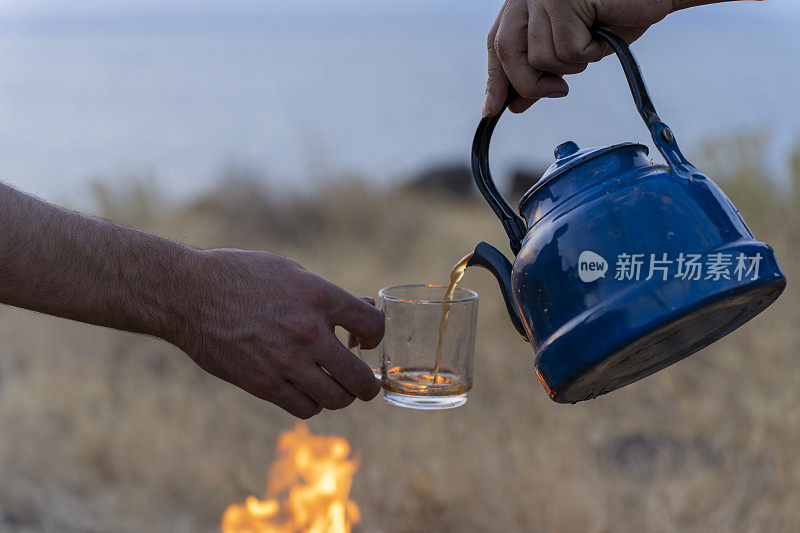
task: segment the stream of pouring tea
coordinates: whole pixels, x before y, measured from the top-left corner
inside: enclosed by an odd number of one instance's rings
[[[450,278],[449,285],[445,294],[442,315],[440,321],[434,369],[433,384],[437,384],[439,373],[442,351],[443,340],[446,330],[450,307],[449,301],[451,301],[458,283],[463,277],[464,273],[473,254],[474,253],[470,252],[462,258],[459,262],[455,264],[450,273]]]

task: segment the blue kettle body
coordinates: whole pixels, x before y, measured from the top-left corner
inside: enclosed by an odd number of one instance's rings
[[[739,327],[774,302],[787,284],[772,248],[756,240],[734,206],[717,185],[691,165],[681,154],[671,130],[660,120],[650,100],[634,58],[623,40],[604,30],[593,30],[596,37],[607,40],[620,58],[638,109],[667,165],[656,165],[649,160],[647,146],[630,143],[581,150],[570,140],[555,149],[556,161],[519,202],[520,218],[500,196],[491,179],[488,164],[489,139],[499,116],[481,120],[473,145],[473,172],[479,188],[501,219],[516,257],[513,266],[499,251],[484,242],[477,245],[469,264],[487,268],[497,277],[513,324],[534,349],[536,373],[552,399],[566,404],[591,399],[641,379],[692,354]]]

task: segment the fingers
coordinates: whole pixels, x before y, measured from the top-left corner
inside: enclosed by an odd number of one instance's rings
[[[597,11],[577,9],[573,3],[560,1],[538,2],[529,2],[525,0],[507,0],[489,34],[488,44],[488,67],[489,73],[483,110],[483,117],[494,115],[501,111],[507,97],[509,83],[520,96],[509,102],[508,108],[514,112],[522,112],[539,98],[566,96],[569,87],[561,76],[583,72],[589,63],[598,61],[611,50],[606,44],[593,39],[589,29],[596,21]],[[633,28],[631,41],[643,32],[646,26]]]
[[[315,275],[308,281],[307,293],[311,295],[310,306],[322,314],[291,317],[285,320],[287,330],[291,338],[301,347],[302,355],[291,359],[279,353],[272,356],[279,370],[315,400],[327,408],[338,409],[352,402],[354,397],[370,401],[378,392],[381,386],[370,367],[342,344],[336,337],[334,330],[335,326],[341,326],[355,336],[365,348],[373,348],[379,344],[384,335],[384,317],[382,312],[375,308],[371,299],[358,298],[336,285]]]
[[[495,49],[495,42],[498,29],[505,6],[501,10],[490,31],[487,40],[488,64],[488,76],[484,102],[482,112],[482,117],[493,116],[501,111],[506,100],[509,81],[505,74]]]
[[[560,75],[541,71],[533,67],[528,63],[527,40],[528,13],[525,3],[514,0],[505,6],[495,40],[495,51],[506,76],[519,95],[526,99],[534,99],[544,97],[558,97],[566,95],[569,88]]]
[[[603,56],[603,47],[599,41],[593,40],[589,30],[592,20],[583,20],[572,10],[567,2],[555,2],[551,4],[549,13],[551,21],[553,47],[558,60],[564,63],[583,64],[599,61]]]
[[[347,348],[350,349],[363,344],[354,334],[348,332]],[[375,300],[370,297],[362,297],[360,298],[374,307],[375,305]]]
[[[307,419],[320,413],[323,407],[290,382],[287,382],[277,393],[273,401],[277,405],[296,417],[303,419]]]
[[[359,343],[358,339],[351,333],[349,333],[348,336],[348,342],[347,346],[350,350],[360,344]]]
[[[501,111],[506,100],[509,81],[504,72],[499,59],[493,48],[489,51],[488,68],[488,76],[484,102],[482,112],[482,117],[493,116]]]
[[[271,359],[272,364],[281,375],[292,383],[315,402],[326,409],[335,410],[343,408],[349,405],[355,400],[356,396],[350,393],[322,368],[314,362],[313,357],[308,357],[303,354],[285,355],[274,355]],[[325,348],[318,348],[314,351],[321,353]],[[316,358],[320,358],[317,353]]]
[[[508,105],[508,109],[513,113],[521,113],[525,111],[535,103],[539,99],[528,99],[518,96],[516,96]]]
[[[332,325],[337,325],[343,327],[358,339],[362,347],[369,349],[373,348],[379,344],[384,334],[385,326],[383,313],[374,307],[374,301],[370,302],[354,296],[343,289],[334,285],[330,296],[331,302],[327,313]]]
[[[266,376],[260,376],[251,379],[249,384],[244,389],[259,398],[273,403],[298,418],[307,419],[317,414],[322,410],[322,406],[315,401],[289,381],[280,381],[276,384],[274,380]]]
[[[527,57],[529,65],[541,71],[560,74],[577,74],[587,69],[587,62],[571,63],[561,60],[556,53],[550,17],[545,9],[539,4],[535,4],[534,8],[528,13],[528,42]]]
[[[380,390],[380,383],[375,377],[370,367],[349,350],[331,333],[329,340],[322,350],[316,354],[316,361],[337,383],[351,394],[365,401],[370,400],[376,396]]]
[[[610,30],[629,44],[630,44],[637,40],[649,28],[646,26],[631,27],[617,26],[605,26]],[[601,43],[604,57],[613,53],[613,50],[607,42],[603,41]]]
[[[316,365],[311,365],[315,368],[309,368],[303,371],[302,375],[298,377],[299,382],[298,384],[299,388],[318,404],[327,409],[334,410],[341,409],[351,404],[357,397],[344,388],[323,369]]]
[[[318,414],[322,408],[333,410],[341,409],[351,404],[357,398],[336,381],[329,373],[309,359],[289,355],[281,357],[274,357],[272,361],[276,372],[269,371],[273,366],[254,376],[250,376],[244,388],[254,395],[277,405],[297,417],[305,419]],[[270,378],[274,375],[283,377]]]

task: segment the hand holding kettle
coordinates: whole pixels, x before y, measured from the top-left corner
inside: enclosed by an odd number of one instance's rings
[[[721,2],[725,0],[507,0],[490,30],[487,42],[488,50],[488,78],[482,116],[493,116],[502,110],[508,96],[509,83],[519,95],[507,106],[512,112],[521,113],[541,97],[564,97],[568,92],[568,86],[561,76],[583,72],[590,62],[596,62],[612,51],[608,46],[591,35],[589,30],[591,26],[607,28],[630,44],[643,34],[648,27],[666,17],[669,13],[692,6]]]
[[[570,140],[554,149],[555,161],[520,200],[518,215],[496,188],[489,167],[489,144],[503,109],[479,122],[473,142],[471,160],[476,185],[503,225],[515,260],[509,261],[499,250],[484,242],[477,245],[466,266],[483,266],[496,277],[513,326],[535,351],[534,368],[553,401],[571,403],[591,399],[637,381],[691,355],[749,321],[778,298],[787,284],[772,247],[756,240],[739,213],[719,187],[683,156],[673,131],[661,120],[649,95],[640,70],[625,40],[605,28],[589,28],[592,39],[606,43],[617,54],[637,109],[666,165],[651,161],[648,147],[630,142],[582,149]],[[650,273],[641,277],[637,267],[630,274],[625,264],[650,258]],[[684,267],[689,256],[700,267],[690,276]],[[611,264],[617,273],[606,276]],[[654,264],[662,275],[654,276]]]

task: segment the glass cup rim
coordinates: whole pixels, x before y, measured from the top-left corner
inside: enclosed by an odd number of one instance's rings
[[[403,302],[419,304],[436,304],[440,305],[445,303],[456,304],[473,302],[478,300],[478,293],[472,289],[457,287],[456,291],[463,291],[467,294],[462,297],[454,297],[452,300],[434,299],[402,298],[388,294],[387,291],[398,289],[411,288],[439,288],[446,291],[447,286],[438,284],[400,284],[385,287],[379,290],[378,294],[380,298],[395,302]]]

